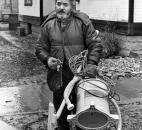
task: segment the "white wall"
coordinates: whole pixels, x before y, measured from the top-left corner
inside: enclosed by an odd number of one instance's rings
[[[0,0],[0,12],[1,14],[4,8],[4,0]]]
[[[128,20],[128,11],[129,3],[128,5],[129,0],[80,0],[80,4],[78,5],[77,6],[77,10],[83,11],[83,12],[87,13],[90,17],[91,18],[98,20],[105,20],[116,21],[120,21],[127,22]]]
[[[142,22],[142,0],[134,0],[134,22]]]
[[[14,13],[18,13],[18,7],[19,9],[18,4],[18,0],[12,0],[12,12]]]
[[[45,16],[51,12],[55,9],[55,0],[43,0],[43,16]]]
[[[18,1],[19,7],[19,13],[20,15],[24,15],[33,16],[40,17],[40,0],[33,0],[33,2],[32,6],[24,6],[24,0],[20,0]]]

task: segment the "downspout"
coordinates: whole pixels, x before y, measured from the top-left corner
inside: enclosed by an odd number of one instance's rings
[[[40,23],[41,25],[44,20],[43,15],[43,0],[40,0]]]
[[[129,8],[128,21],[128,35],[134,35],[134,0],[129,0]]]

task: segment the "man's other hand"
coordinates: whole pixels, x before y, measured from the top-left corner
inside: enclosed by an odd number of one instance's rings
[[[47,62],[49,68],[53,70],[56,70],[57,68],[57,62],[58,60],[56,58],[52,57],[50,57]]]
[[[93,78],[97,76],[98,74],[97,66],[96,65],[88,64],[85,69],[84,72],[85,72],[85,76],[88,77]]]
[[[130,51],[129,56],[131,58],[140,58],[138,54],[134,52]]]

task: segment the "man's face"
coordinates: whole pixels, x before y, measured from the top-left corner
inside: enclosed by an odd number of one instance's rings
[[[61,19],[65,19],[69,17],[71,9],[71,5],[70,0],[57,0],[56,3],[56,7],[57,17]]]

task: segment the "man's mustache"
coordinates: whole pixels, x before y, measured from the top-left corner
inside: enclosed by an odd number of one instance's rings
[[[57,13],[65,13],[65,11],[63,10],[58,10]]]

